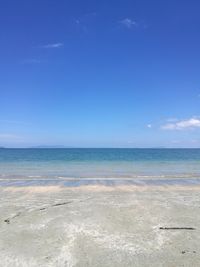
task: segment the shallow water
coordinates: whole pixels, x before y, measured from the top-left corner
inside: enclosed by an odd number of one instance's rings
[[[80,178],[119,178],[123,179],[128,178],[161,178],[166,179],[175,178],[192,178],[200,177],[200,149],[0,149],[0,178],[5,179],[16,178],[14,179],[24,178],[32,180],[49,179]]]
[[[32,180],[28,179],[4,179],[0,180],[0,187],[20,187],[43,186],[52,186],[71,187],[88,186],[86,185],[110,186],[114,187],[119,186],[200,186],[200,180],[199,178],[181,179],[171,179],[173,178],[167,179],[134,179],[130,178],[120,179],[121,178],[115,179],[111,178],[105,179],[93,179],[83,178],[79,179],[77,178],[75,179],[38,179]]]

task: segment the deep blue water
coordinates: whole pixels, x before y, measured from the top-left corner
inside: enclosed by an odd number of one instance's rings
[[[24,177],[33,179],[50,178],[57,179],[68,177],[79,178],[94,178],[98,177],[107,178],[150,177],[158,177],[167,178],[186,177],[191,178],[196,177],[200,177],[200,149],[0,149],[0,178],[11,178]]]

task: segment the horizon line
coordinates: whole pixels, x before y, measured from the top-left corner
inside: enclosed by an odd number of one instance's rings
[[[66,147],[68,146],[64,147],[65,146],[61,147],[51,146],[46,147],[41,146],[37,147],[8,147],[0,146],[0,149],[200,149],[200,147]]]

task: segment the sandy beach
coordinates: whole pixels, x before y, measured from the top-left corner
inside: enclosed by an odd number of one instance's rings
[[[4,267],[25,266],[83,267],[96,266],[160,266],[164,267],[191,266],[199,266],[200,258],[199,246],[200,242],[200,196],[200,185],[183,186],[179,185],[139,186],[135,185],[129,186],[124,185],[118,186],[89,185],[79,187],[45,186],[36,186],[20,187],[12,186],[0,188],[1,201],[0,206],[0,266]]]
[[[1,38],[0,63],[0,267],[200,267],[200,60],[200,1],[119,0],[115,1],[101,0],[22,0],[0,1],[0,34]]]

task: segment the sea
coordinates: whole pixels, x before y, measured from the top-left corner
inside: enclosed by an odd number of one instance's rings
[[[103,149],[89,148],[52,148],[8,149],[1,148],[0,151],[0,185],[32,184],[41,184],[64,183],[68,185],[76,185],[99,182],[111,185],[117,183],[121,183],[125,182],[132,183],[141,183],[146,180],[153,181],[158,181],[163,180],[170,184],[172,180],[178,183],[188,182],[193,183],[198,183],[200,176],[200,149],[139,149],[107,148]]]

